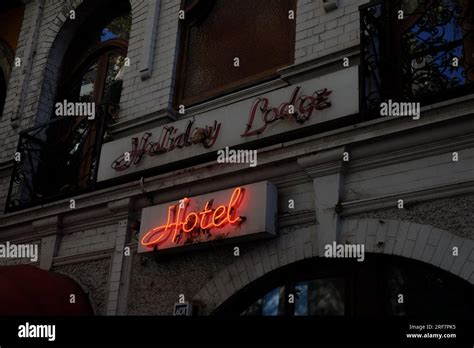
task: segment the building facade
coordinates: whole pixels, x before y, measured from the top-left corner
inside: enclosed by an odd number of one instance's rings
[[[240,1],[118,0],[23,0],[0,4],[0,223],[0,245],[37,245],[38,258],[0,257],[3,266],[28,264],[72,278],[86,293],[96,315],[173,315],[180,310],[197,315],[314,315],[379,316],[429,314],[472,316],[474,305],[474,190],[473,7],[469,1],[449,0],[423,1],[307,0]]]

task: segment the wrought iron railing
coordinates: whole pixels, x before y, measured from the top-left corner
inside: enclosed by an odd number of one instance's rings
[[[96,109],[95,119],[91,120],[86,117],[76,117],[70,116],[58,117],[44,124],[22,131],[19,140],[6,204],[5,211],[10,212],[68,197],[92,190],[96,181],[100,152],[107,125],[115,121],[118,110],[118,106],[111,104],[100,104]]]
[[[368,3],[360,8],[361,28],[361,110],[369,115],[379,109],[381,102],[389,99],[410,102],[419,102],[424,105],[469,94],[474,92],[474,2],[467,0],[381,0]]]

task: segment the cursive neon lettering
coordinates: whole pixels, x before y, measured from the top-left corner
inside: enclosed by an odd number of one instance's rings
[[[244,193],[243,188],[235,188],[227,205],[221,205],[212,210],[213,200],[205,202],[204,211],[185,213],[189,205],[190,199],[184,198],[179,205],[168,206],[168,211],[167,224],[150,229],[142,238],[140,242],[143,246],[148,247],[158,246],[168,241],[170,236],[173,235],[171,241],[176,244],[178,243],[178,236],[179,232],[188,233],[199,230],[209,230],[217,228],[221,228],[228,224],[235,225],[242,223],[246,218],[238,215],[238,208],[242,202]]]

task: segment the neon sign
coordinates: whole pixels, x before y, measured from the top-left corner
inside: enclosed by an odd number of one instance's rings
[[[203,127],[195,127],[194,121],[189,121],[183,131],[172,125],[162,127],[160,137],[155,141],[151,141],[152,133],[148,132],[142,135],[141,139],[134,137],[131,139],[132,147],[127,153],[122,154],[111,164],[111,168],[117,171],[123,171],[128,169],[132,164],[136,166],[140,163],[144,156],[157,156],[164,153],[198,144],[202,144],[206,148],[211,148],[217,140],[221,129],[221,124],[216,121],[211,125]]]
[[[269,106],[269,98],[258,98],[254,103],[251,108],[248,121],[244,132],[240,137],[248,137],[258,135],[264,132],[269,125],[277,121],[285,119],[294,119],[298,124],[303,124],[309,120],[312,116],[314,111],[322,111],[332,106],[331,102],[329,98],[333,91],[326,89],[316,91],[310,96],[300,95],[301,87],[296,87],[293,92],[289,102],[284,102],[278,107],[273,107]],[[290,105],[294,109],[290,110]]]
[[[201,212],[188,212],[189,205],[191,201],[189,198],[184,198],[177,204],[168,207],[168,212],[167,223],[163,225],[155,227],[147,231],[140,240],[142,246],[150,248],[157,247],[169,241],[171,236],[171,243],[176,244],[182,243],[184,236],[192,234],[205,234],[210,236],[212,231],[223,227],[227,225],[239,225],[247,219],[237,213],[244,197],[245,189],[239,187],[234,190],[227,205],[220,205],[215,208],[212,207],[214,199],[206,201],[204,208]]]

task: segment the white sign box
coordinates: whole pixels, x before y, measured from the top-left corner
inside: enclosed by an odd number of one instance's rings
[[[276,235],[277,211],[277,188],[272,184],[265,181],[189,198],[184,197],[180,200],[143,209],[139,236],[138,253],[165,250],[181,250],[210,242],[214,242],[226,239],[231,239],[235,242],[247,239],[257,239]]]
[[[298,85],[281,88],[260,96],[240,101],[187,118],[128,137],[107,143],[102,146],[98,174],[98,182],[180,161],[228,147],[233,147],[310,126],[321,124],[359,113],[358,66],[339,71],[302,82]]]

